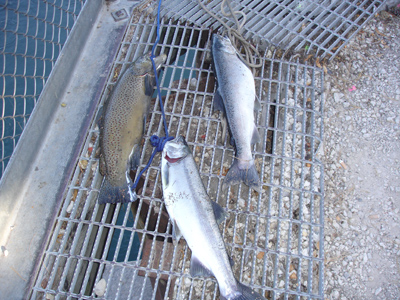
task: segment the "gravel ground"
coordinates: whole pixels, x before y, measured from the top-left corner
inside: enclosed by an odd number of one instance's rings
[[[400,153],[400,17],[383,11],[365,26],[349,44],[329,65],[325,83],[326,94],[324,147],[325,157],[325,295],[327,299],[399,299],[400,293]]]

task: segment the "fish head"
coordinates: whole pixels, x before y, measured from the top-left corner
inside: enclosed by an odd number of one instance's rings
[[[153,66],[150,56],[151,58],[151,53],[144,55],[139,58],[132,64],[130,68],[133,74],[140,76],[143,76],[149,73],[153,73]],[[166,54],[161,54],[161,55],[154,57],[154,61],[157,71],[161,66],[164,62],[165,62],[167,57]]]
[[[229,54],[236,54],[236,51],[232,44],[231,40],[226,36],[224,36],[217,34],[213,34],[212,41],[212,50],[215,51],[221,51],[225,52]]]
[[[183,136],[178,136],[178,137],[166,143],[163,150],[162,159],[169,163],[170,164],[178,163],[188,156],[191,152]]]

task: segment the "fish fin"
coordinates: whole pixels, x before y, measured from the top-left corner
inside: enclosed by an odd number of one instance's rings
[[[258,143],[260,140],[260,136],[258,130],[256,126],[254,126],[254,128],[252,136],[251,143],[252,145]]]
[[[148,111],[146,111],[144,115],[143,113],[143,126],[142,135],[146,134],[145,133],[146,126],[147,120]]]
[[[219,89],[217,89],[214,95],[213,108],[213,112],[216,111],[221,111],[225,116],[225,108],[224,104],[223,99],[219,91]]]
[[[104,157],[101,153],[100,155],[99,160],[99,170],[101,175],[104,176],[107,174],[106,171],[107,173],[106,169],[106,165]]]
[[[223,185],[223,189],[226,189],[226,187],[233,184],[237,184],[243,182],[251,188],[255,190],[260,193],[261,192],[260,183],[259,177],[253,161],[246,164],[244,163],[239,164],[239,160],[235,159],[231,167],[225,177]]]
[[[256,112],[261,111],[261,103],[258,97],[256,95],[254,105],[254,111]]]
[[[223,117],[222,117],[221,121],[222,131],[222,139],[224,140],[226,135],[227,125],[227,119]]]
[[[218,224],[220,224],[226,219],[227,215],[227,214],[223,208],[216,202],[215,201],[211,201],[214,213],[215,218]]]
[[[231,268],[232,267],[234,267],[234,263],[235,265],[233,258],[232,260],[231,256],[228,255],[229,260]]]
[[[152,96],[154,89],[155,81],[155,77],[150,74],[146,74],[145,77],[145,95],[148,96]]]
[[[190,275],[193,277],[201,276],[202,277],[212,277],[213,275],[211,271],[203,265],[197,257],[192,254],[191,262],[190,269]]]
[[[231,295],[221,295],[221,299],[226,300],[265,300],[267,299],[254,291],[249,287],[243,284],[238,281],[236,281],[237,285],[237,290]]]
[[[104,118],[103,114],[104,110],[104,105],[100,107],[97,114],[95,119],[95,123],[99,128],[100,130],[104,125]]]
[[[136,170],[139,165],[140,161],[141,153],[141,147],[137,144],[133,146],[130,157],[128,166],[127,167],[127,172],[129,173],[130,170]]]
[[[162,166],[161,170],[162,182],[163,186],[168,187],[169,183],[169,167],[167,163],[163,163]]]
[[[172,231],[173,239],[177,242],[179,242],[180,238],[181,240],[182,235],[178,226],[174,220],[173,223],[173,233]]]
[[[235,140],[231,134],[230,141],[231,146],[235,146]]]
[[[111,204],[120,203],[127,203],[136,201],[137,199],[136,193],[132,192],[128,185],[120,186],[113,186],[105,176],[101,187],[98,199],[98,203],[100,204],[113,203]]]

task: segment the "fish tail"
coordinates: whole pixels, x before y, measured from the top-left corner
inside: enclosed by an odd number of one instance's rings
[[[137,196],[135,192],[131,190],[128,184],[121,186],[116,186],[112,185],[106,177],[105,177],[101,186],[98,201],[99,204],[113,203],[111,204],[120,203],[126,203],[133,202],[137,200]]]
[[[259,176],[255,167],[254,160],[250,162],[241,162],[240,159],[235,159],[231,167],[226,175],[224,182],[224,188],[229,185],[236,184],[243,182],[251,188],[255,190],[260,193],[261,191]]]
[[[265,300],[267,299],[254,291],[249,287],[237,281],[237,286],[238,288],[234,295],[225,297],[221,297],[222,299],[227,300]]]

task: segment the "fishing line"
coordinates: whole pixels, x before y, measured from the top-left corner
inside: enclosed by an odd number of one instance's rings
[[[226,17],[232,17],[236,25],[237,29],[234,29],[230,27],[219,17],[212,12],[203,4],[201,0],[198,0],[199,5],[210,15],[223,25],[226,28],[228,36],[238,54],[240,51],[241,45],[245,53],[245,58],[242,59],[248,67],[253,69],[256,68],[261,68],[262,64],[258,50],[251,44],[245,39],[241,33],[243,27],[247,20],[247,16],[244,12],[240,11],[234,11],[229,0],[223,0],[221,4],[221,13]],[[239,21],[236,15],[238,14],[242,15],[243,19],[241,23]],[[259,57],[260,62],[256,63],[253,53]],[[225,12],[225,4],[229,7],[229,12]],[[239,42],[239,46],[237,46],[237,42]]]
[[[150,142],[154,149],[150,158],[146,166],[142,170],[137,177],[134,183],[130,188],[132,192],[135,196],[136,194],[135,190],[140,179],[144,172],[148,169],[151,164],[156,153],[162,151],[166,143],[174,138],[173,136],[169,136],[165,113],[164,108],[162,101],[156,65],[154,61],[155,55],[155,50],[159,42],[160,38],[159,32],[160,30],[160,12],[161,4],[162,0],[160,0],[158,5],[157,16],[157,21],[156,40],[153,45],[150,57],[153,67],[155,78],[157,93],[158,97],[163,120],[165,133],[165,137],[160,137],[156,135],[151,135]]]

